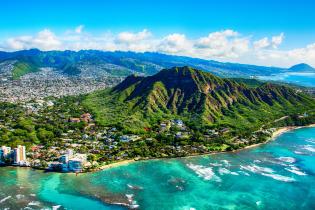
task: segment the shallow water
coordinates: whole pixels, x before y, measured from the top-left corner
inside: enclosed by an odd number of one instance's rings
[[[260,76],[257,78],[264,80],[282,81],[283,82],[295,84],[308,87],[315,87],[315,73],[313,72],[307,73],[303,73],[293,72],[291,73],[280,74],[269,76]]]
[[[126,208],[119,205],[111,205],[104,202],[129,204],[140,209],[307,209],[315,209],[315,128],[303,128],[283,134],[274,141],[258,147],[239,152],[180,159],[143,161],[99,172],[79,175],[67,174],[45,173],[23,168],[0,168],[0,209],[8,207],[12,209],[30,207],[34,209],[46,208],[73,209],[122,209]]]

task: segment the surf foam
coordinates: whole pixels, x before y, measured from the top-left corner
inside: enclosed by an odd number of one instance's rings
[[[201,177],[206,180],[213,180],[217,182],[221,182],[222,181],[221,178],[214,174],[212,167],[206,167],[201,165],[197,165],[189,163],[189,164],[186,165],[191,169],[200,177]]]

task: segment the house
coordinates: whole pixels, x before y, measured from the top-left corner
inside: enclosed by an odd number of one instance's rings
[[[119,137],[121,138],[119,138],[121,142],[126,142],[124,143],[129,142],[132,140],[130,137],[131,136],[125,135],[121,136]]]
[[[87,123],[92,121],[92,115],[89,113],[85,113],[81,115],[80,119],[85,122],[87,122]]]
[[[183,127],[184,125],[183,121],[178,119],[174,119],[176,120],[173,120],[173,124],[174,124],[179,127]]]
[[[181,132],[177,132],[175,135],[176,138],[181,138],[182,137],[182,133]]]
[[[70,118],[69,121],[74,123],[78,123],[81,122],[80,118]]]
[[[231,130],[228,128],[224,128],[220,130],[220,133],[224,134],[229,132]]]

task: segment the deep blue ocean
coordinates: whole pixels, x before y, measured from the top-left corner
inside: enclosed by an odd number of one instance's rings
[[[46,173],[25,168],[0,168],[0,209],[8,208],[13,209],[123,209],[129,208],[167,210],[222,209],[278,209],[288,210],[292,209],[315,210],[315,128],[303,128],[285,133],[267,144],[233,153],[211,155],[189,158],[161,160],[142,161],[98,172],[78,175],[70,174]],[[129,204],[128,208],[117,203]]]

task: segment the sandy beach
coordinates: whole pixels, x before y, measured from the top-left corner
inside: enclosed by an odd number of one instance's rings
[[[277,130],[273,132],[273,133],[270,139],[264,142],[256,144],[250,145],[238,150],[232,152],[236,152],[241,150],[253,148],[263,144],[265,144],[275,139],[279,136],[286,132],[291,131],[296,129],[312,127],[315,127],[315,124],[309,124],[311,125],[303,126],[289,126],[277,128]]]
[[[98,168],[97,170],[103,170],[111,168],[116,167],[123,165],[125,165],[136,161],[133,159],[129,160],[124,160],[108,164],[109,165],[105,165]]]
[[[271,139],[273,139],[277,137],[286,132],[297,129],[311,127],[315,127],[315,124],[311,124],[307,126],[290,126],[278,128],[272,135]]]
[[[315,127],[315,124],[309,124],[311,125],[303,126],[289,126],[277,128],[277,130],[273,132],[273,133],[270,139],[264,142],[247,146],[243,148],[233,151],[230,152],[235,153],[239,151],[256,147],[269,142],[275,139],[279,136],[286,132],[297,129],[311,127]],[[142,160],[137,160],[131,159],[133,160],[124,160],[117,162],[112,163],[107,165],[105,165],[97,169],[96,171],[100,170],[104,170],[128,164],[136,161],[140,161]],[[208,152],[210,153],[200,154],[195,154],[183,157],[175,157],[178,158],[186,158],[198,156],[211,155],[222,153],[228,153],[226,152]],[[153,158],[156,159],[172,159],[170,158]],[[151,159],[147,159],[145,160],[149,160]]]

